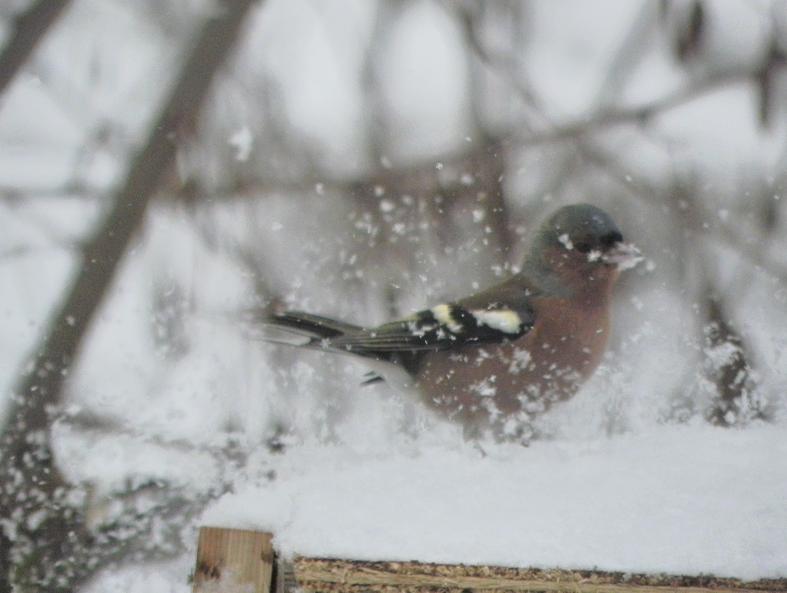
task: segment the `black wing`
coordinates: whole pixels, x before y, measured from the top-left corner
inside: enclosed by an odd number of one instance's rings
[[[345,333],[325,340],[323,344],[329,348],[367,355],[377,355],[410,352],[449,350],[461,345],[498,343],[515,340],[528,332],[535,322],[535,317],[527,289],[516,278],[492,289],[453,303],[439,305],[419,312],[407,318],[372,328]]]

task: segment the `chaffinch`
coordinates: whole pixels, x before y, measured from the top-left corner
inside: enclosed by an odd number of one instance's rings
[[[538,229],[520,272],[500,284],[468,297],[422,310],[408,317],[369,329],[301,311],[289,311],[269,317],[266,321],[266,340],[322,350],[356,355],[374,368],[364,383],[384,381],[403,391],[415,392],[427,407],[463,426],[466,436],[473,438],[490,431],[497,439],[526,439],[531,419],[560,401],[570,398],[593,373],[604,354],[609,334],[611,292],[621,270],[633,266],[642,258],[635,246],[625,243],[618,227],[606,212],[587,203],[561,207]]]

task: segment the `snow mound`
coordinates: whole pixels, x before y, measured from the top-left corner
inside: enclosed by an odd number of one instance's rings
[[[529,447],[484,445],[484,450],[466,444],[412,441],[399,443],[394,450],[365,451],[351,445],[299,444],[274,459],[262,456],[260,477],[275,472],[275,479],[247,479],[207,511],[201,524],[273,531],[277,548],[284,553],[371,560],[417,560],[421,561],[693,574],[706,573],[750,579],[787,576],[787,463],[787,440],[784,427],[764,426],[741,430],[720,429],[697,424],[690,426],[663,426],[641,433],[594,440],[537,442]]]

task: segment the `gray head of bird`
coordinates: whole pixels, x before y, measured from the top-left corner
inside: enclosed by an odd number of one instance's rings
[[[531,246],[525,266],[538,274],[550,276],[575,289],[597,290],[599,284],[609,288],[617,278],[620,271],[633,267],[643,259],[639,251],[634,245],[624,242],[623,234],[612,218],[603,210],[593,205],[581,203],[562,207],[554,213],[541,225]]]

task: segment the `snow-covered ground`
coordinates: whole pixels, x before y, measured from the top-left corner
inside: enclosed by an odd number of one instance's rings
[[[362,559],[386,559],[657,572],[688,574],[710,573],[749,579],[787,576],[787,464],[773,461],[787,458],[787,432],[784,427],[759,427],[746,430],[727,430],[701,426],[666,426],[641,433],[590,440],[536,442],[529,447],[484,445],[484,453],[472,445],[447,444],[438,437],[394,444],[389,450],[364,450],[363,445],[301,445],[265,463],[277,476],[272,480],[249,481],[217,502],[202,518],[203,524],[273,531],[277,547],[284,553]]]

